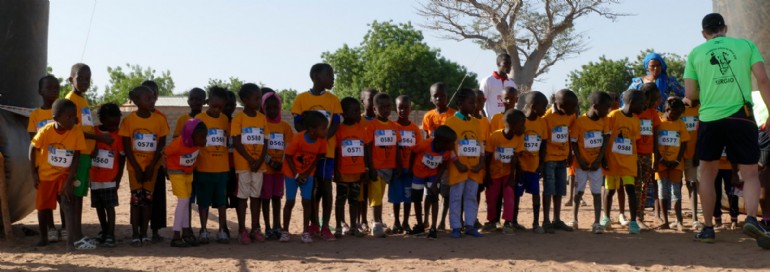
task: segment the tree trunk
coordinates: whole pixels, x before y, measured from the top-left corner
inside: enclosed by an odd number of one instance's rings
[[[722,14],[728,27],[728,31],[727,36],[748,39],[754,42],[759,50],[761,54],[770,54],[770,33],[766,29],[770,22],[770,1],[764,0],[743,0],[739,1],[717,0],[713,0],[713,11]],[[765,67],[766,71],[770,71],[770,62],[765,61]],[[756,89],[756,83],[753,83],[753,89]]]

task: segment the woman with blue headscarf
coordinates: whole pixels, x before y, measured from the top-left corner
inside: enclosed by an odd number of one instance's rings
[[[658,111],[662,111],[663,102],[673,93],[674,96],[679,97],[684,97],[684,88],[676,79],[676,78],[667,74],[667,67],[666,63],[661,55],[652,51],[646,55],[642,64],[647,72],[646,76],[632,78],[632,82],[627,89],[640,89],[644,83],[655,83],[661,94],[661,102],[658,107]]]

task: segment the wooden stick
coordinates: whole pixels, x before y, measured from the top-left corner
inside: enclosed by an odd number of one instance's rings
[[[0,202],[1,214],[3,222],[3,227],[6,241],[10,241],[13,240],[12,221],[10,213],[8,204],[6,179],[5,172],[5,161],[4,156],[0,152]]]

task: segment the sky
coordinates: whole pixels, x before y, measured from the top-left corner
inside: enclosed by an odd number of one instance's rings
[[[305,92],[311,85],[308,72],[311,65],[321,61],[321,52],[336,50],[344,44],[358,46],[372,21],[410,22],[422,31],[429,46],[440,50],[443,56],[466,67],[481,79],[495,70],[495,53],[481,48],[470,40],[457,41],[440,38],[445,34],[418,26],[428,21],[416,13],[419,2],[406,0],[366,1],[356,0],[296,1],[256,1],[234,0],[213,1],[193,0],[154,1],[52,0],[50,4],[48,62],[57,77],[67,77],[72,63],[83,62],[89,64],[93,73],[92,79],[101,93],[108,82],[107,67],[123,66],[128,63],[153,68],[159,72],[169,70],[174,81],[176,93],[205,85],[210,78],[226,79],[233,76],[248,82],[261,82],[274,89],[290,88]],[[646,48],[653,48],[657,51],[685,55],[702,41],[700,22],[703,16],[712,11],[712,1],[700,0],[626,0],[612,7],[614,12],[632,14],[613,21],[594,15],[581,18],[575,22],[576,31],[585,33],[588,49],[556,64],[534,84],[533,89],[548,93],[565,87],[568,73],[604,55],[610,59],[633,58]]]

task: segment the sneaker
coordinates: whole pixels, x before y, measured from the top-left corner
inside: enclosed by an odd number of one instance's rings
[[[200,244],[208,244],[209,242],[209,232],[205,229],[201,229],[199,232],[199,236],[198,240]]]
[[[177,239],[172,239],[170,245],[172,247],[186,248],[191,246],[182,239],[180,238],[175,238]]]
[[[736,222],[731,222],[730,227],[729,225],[729,230],[737,230],[738,228],[738,223]]]
[[[640,227],[637,222],[639,221],[631,221],[628,226],[629,233],[632,234],[639,234],[640,232]]]
[[[262,234],[261,229],[253,229],[250,234],[249,237],[251,240],[255,241],[262,242],[266,240],[265,236]]]
[[[512,224],[515,229],[518,230],[526,230],[526,227],[522,225],[517,222],[513,222]]]
[[[678,232],[682,232],[683,230],[683,226],[680,222],[676,221],[673,222],[669,224],[669,226],[670,229],[674,229],[678,231]]]
[[[484,237],[484,235],[478,232],[478,229],[471,226],[467,226],[466,229],[465,234],[468,235],[478,238]]]
[[[482,231],[487,232],[492,232],[496,230],[497,228],[496,223],[492,222],[488,222],[482,227]]]
[[[755,239],[759,239],[759,238],[764,236],[768,236],[767,232],[762,225],[758,223],[755,217],[747,217],[744,222],[743,231],[743,233]]]
[[[345,235],[342,230],[341,228],[337,228],[334,233],[334,237],[337,239],[339,239],[345,236]]]
[[[415,224],[413,228],[412,229],[411,235],[416,236],[420,235],[425,234],[425,230],[424,225],[420,224]]]
[[[607,217],[602,217],[602,218],[600,222],[600,227],[601,225],[604,230],[608,230],[611,229],[611,222],[609,218]]]
[[[282,230],[280,227],[275,227],[277,228],[273,228],[272,232],[273,234],[273,239],[271,240],[279,240],[281,237],[283,231]]]
[[[504,224],[502,230],[503,234],[508,234],[506,235],[513,234],[514,234],[516,230],[512,223],[508,222]]]
[[[249,237],[249,234],[247,230],[244,230],[240,232],[239,237],[239,242],[243,245],[247,245],[251,243],[251,237]]]
[[[482,225],[478,219],[476,219],[474,223],[473,228],[477,228],[476,229],[482,228]]]
[[[571,221],[568,225],[570,227],[574,230],[577,230],[578,229],[578,225],[579,225],[577,220],[575,220]]]
[[[349,234],[351,230],[350,226],[347,223],[343,222],[341,223],[341,234],[344,235],[349,235]],[[339,232],[340,230],[338,229],[339,230],[335,230],[335,233]]]
[[[456,229],[452,229],[451,236],[453,238],[461,238],[461,229],[459,228],[454,228]]]
[[[291,237],[288,231],[282,231],[279,240],[281,242],[289,242]]]
[[[533,225],[533,232],[535,232],[537,234],[543,234],[545,233],[545,229],[542,227],[538,225]]]
[[[114,236],[110,235],[106,235],[104,239],[104,245],[111,248],[116,246],[116,242]]]
[[[395,224],[393,229],[391,231],[392,234],[403,234],[404,232],[404,230],[401,225],[397,224]]]
[[[570,232],[574,231],[574,228],[571,227],[566,224],[562,221],[560,220],[556,220],[558,221],[554,221],[553,224],[554,229]]]
[[[229,243],[230,238],[226,231],[224,229],[220,229],[218,233],[217,242],[222,244],[226,244]]]
[[[627,226],[629,223],[629,222],[624,215],[625,214],[620,214],[618,218],[619,223],[623,226]]]
[[[55,242],[59,241],[59,231],[54,228],[52,228],[48,230],[47,234],[48,238],[48,242]]]
[[[597,234],[602,234],[604,232],[604,228],[598,223],[594,223],[592,226],[592,233]]]
[[[546,233],[553,234],[555,233],[555,229],[553,224],[550,222],[547,221],[543,223],[543,228]]]
[[[405,223],[403,224],[402,225],[403,230],[404,228],[404,233],[408,235],[410,235],[414,232],[413,231],[408,224],[409,223]]]
[[[431,228],[427,236],[428,239],[433,240],[437,239],[437,230],[435,228]]]
[[[383,238],[387,237],[386,233],[385,232],[385,228],[383,224],[381,223],[375,223],[371,230],[372,237],[373,236],[379,238]]]
[[[59,232],[59,240],[62,241],[67,241],[68,237],[68,233],[66,229],[60,229]]]
[[[365,233],[367,233],[371,231],[369,227],[367,222],[362,222],[360,226],[360,230]]]
[[[713,227],[706,227],[704,226],[700,232],[695,235],[695,239],[702,242],[707,243],[714,243],[715,239],[715,235]]]
[[[352,228],[350,232],[350,233],[351,236],[360,237],[358,238],[366,236],[364,235],[366,234],[362,232],[357,228]]]
[[[313,241],[309,232],[304,232],[301,237],[301,241],[304,243],[312,243]]]
[[[320,227],[317,225],[311,223],[311,224],[308,228],[308,233],[312,236],[319,236],[321,233]]]
[[[328,227],[324,227],[321,231],[321,238],[326,241],[335,241],[336,239],[335,235],[331,233],[330,229]]]
[[[692,223],[692,229],[698,231],[702,230],[704,227],[704,226],[701,222],[697,221],[696,221]]]

